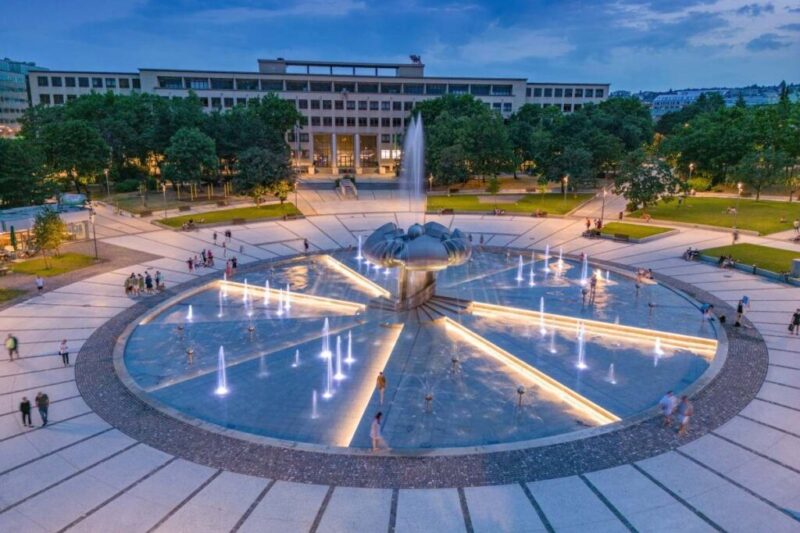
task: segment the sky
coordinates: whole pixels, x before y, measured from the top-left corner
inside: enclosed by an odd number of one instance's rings
[[[613,90],[663,90],[691,87],[736,86],[800,81],[800,0],[772,0],[764,3],[741,0],[501,0],[430,1],[420,0],[215,0],[1,0],[0,9],[4,21],[0,38],[0,56],[29,61],[54,69],[133,71],[139,68],[163,68],[256,71],[258,58],[354,61],[408,62],[408,54],[420,55],[429,76],[482,76],[526,78],[532,81],[610,82]]]

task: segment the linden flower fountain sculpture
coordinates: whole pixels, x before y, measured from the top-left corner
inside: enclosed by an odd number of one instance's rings
[[[444,226],[435,222],[429,222],[423,225],[414,223],[406,233],[394,223],[387,223],[379,228],[369,236],[364,244],[364,255],[372,263],[387,268],[399,268],[397,295],[395,305],[398,310],[412,309],[426,303],[435,293],[436,272],[465,263],[471,257],[471,248],[466,235],[457,229],[451,232]]]

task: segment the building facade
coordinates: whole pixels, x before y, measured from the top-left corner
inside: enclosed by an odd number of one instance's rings
[[[471,94],[506,118],[526,103],[557,107],[568,114],[589,103],[597,103],[607,99],[609,84],[530,83],[520,78],[425,77],[423,64],[416,59],[410,63],[372,63],[295,61],[280,59],[259,60],[257,72],[221,72],[155,69],[141,69],[136,73],[102,73],[51,71],[45,74],[31,73],[29,79],[31,100],[34,105],[59,105],[82,94],[107,91],[123,94],[139,91],[169,98],[186,98],[191,91],[196,93],[206,111],[229,109],[272,93],[292,102],[303,116],[303,122],[287,135],[296,169],[300,172],[332,174],[390,173],[396,170],[401,156],[402,136],[414,103],[448,94]]]
[[[45,71],[45,68],[36,66],[35,63],[16,61],[4,57],[0,62],[0,136],[7,137],[15,135],[19,128],[19,120],[29,106],[28,73],[32,72]]]

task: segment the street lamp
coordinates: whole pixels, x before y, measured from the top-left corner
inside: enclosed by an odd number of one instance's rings
[[[562,178],[563,187],[564,199],[564,203],[566,200],[567,191],[568,185],[569,177],[570,176],[566,175]]]
[[[429,183],[429,192],[433,192],[432,191],[433,175],[431,174],[428,179]]]
[[[295,196],[295,209],[299,209],[298,204],[298,184],[296,180],[293,183],[294,192]]]
[[[94,210],[92,210],[89,215],[90,221],[92,225],[93,234],[94,248],[94,256],[96,260],[99,258],[98,253],[96,233],[96,223],[95,225],[96,218]]]
[[[604,214],[605,204],[607,192],[606,188],[602,188],[602,197],[601,214],[600,221],[602,227],[602,225],[604,221]]]
[[[166,183],[162,182],[163,201],[164,203],[164,218],[167,218],[167,208],[166,187]]]

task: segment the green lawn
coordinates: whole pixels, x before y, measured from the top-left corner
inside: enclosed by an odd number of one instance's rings
[[[110,205],[116,206],[123,210],[136,214],[146,211],[151,211],[157,213],[165,209],[164,195],[160,192],[150,191],[147,196],[147,201],[145,206],[139,193],[116,193],[104,201]],[[216,194],[209,200],[205,194],[200,194],[196,200],[192,201],[188,200],[189,196],[188,192],[182,192],[180,201],[173,190],[169,189],[166,196],[166,209],[176,209],[183,206],[190,206],[194,208],[204,205],[208,205],[222,200],[231,201],[243,198],[230,196],[224,197],[220,194]],[[215,192],[220,193],[222,189],[218,187]],[[198,190],[199,193],[206,190]]]
[[[17,263],[12,264],[11,268],[13,272],[23,274],[34,275],[39,274],[44,277],[50,277],[55,276],[79,269],[94,264],[94,258],[86,255],[75,253],[65,253],[58,257],[47,257],[51,267],[46,269],[44,260],[41,256]]]
[[[622,234],[634,239],[640,239],[666,232],[671,231],[671,228],[656,226],[633,224],[629,224],[616,222],[612,222],[603,226],[602,233],[611,235]]]
[[[550,214],[565,214],[593,197],[593,194],[568,194],[565,201],[563,194],[527,194],[514,203],[506,203],[498,201],[497,207],[507,212],[530,214],[538,210],[544,211]],[[477,195],[454,195],[452,196],[429,196],[427,200],[427,210],[432,211],[437,211],[441,209],[452,209],[456,211],[492,211],[495,205],[489,196],[484,202],[480,202]]]
[[[28,291],[18,289],[14,289],[0,288],[0,302],[6,302],[26,293]]]
[[[791,271],[792,259],[800,258],[800,254],[796,252],[792,251],[745,243],[702,250],[701,254],[716,257],[731,255],[736,262],[748,265],[756,264],[758,267],[778,273],[787,272]]]
[[[690,223],[696,223],[730,228],[735,225],[741,229],[757,231],[761,234],[768,234],[791,229],[793,220],[800,215],[800,203],[793,203],[763,200],[759,201],[744,199],[739,200],[738,216],[726,213],[726,208],[737,207],[737,198],[700,198],[694,197],[686,200],[683,205],[679,205],[676,199],[666,203],[660,203],[655,207],[648,209],[648,213],[655,219],[668,220]],[[644,215],[640,210],[629,215],[633,217],[640,217]],[[785,217],[785,222],[781,222],[781,217]]]
[[[198,224],[224,223],[232,221],[234,219],[243,219],[247,221],[252,221],[261,219],[282,217],[284,215],[297,215],[302,214],[291,202],[285,202],[282,207],[280,204],[271,204],[258,207],[254,206],[250,207],[228,209],[183,215],[159,220],[159,222],[171,227],[178,228],[191,219]]]

